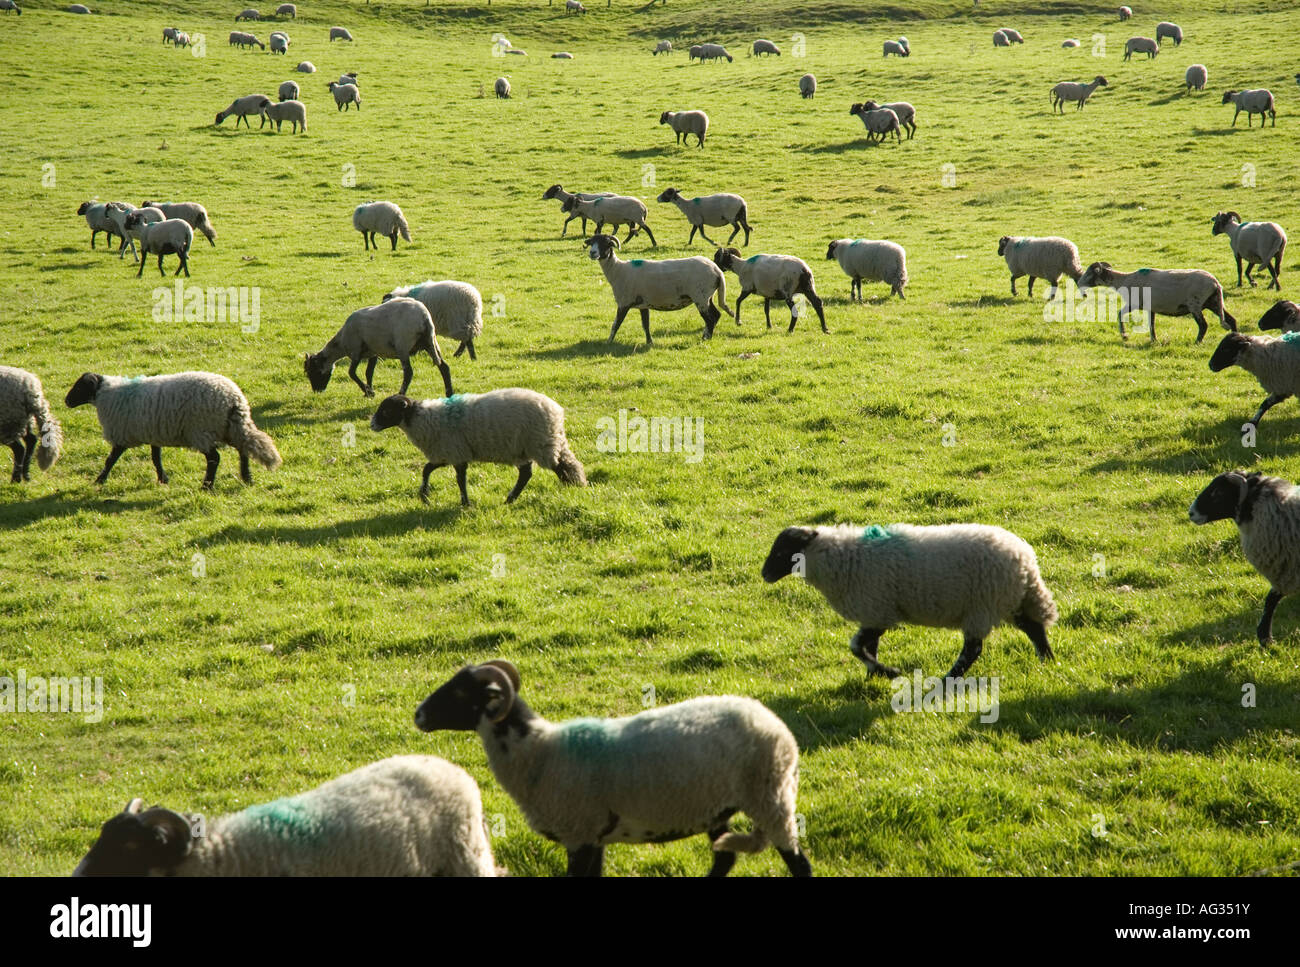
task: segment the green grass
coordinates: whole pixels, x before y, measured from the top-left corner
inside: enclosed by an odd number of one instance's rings
[[[502,655],[519,664],[530,705],[549,718],[635,713],[650,685],[659,704],[710,693],[750,694],[771,705],[799,737],[806,843],[817,874],[1237,874],[1292,861],[1300,847],[1296,720],[1300,607],[1283,602],[1270,655],[1252,637],[1266,585],[1242,559],[1231,523],[1192,527],[1185,508],[1214,473],[1240,465],[1300,478],[1300,411],[1290,402],[1270,412],[1251,451],[1238,431],[1264,394],[1242,370],[1211,375],[1189,319],[1160,319],[1160,342],[1120,341],[1112,323],[1044,323],[1041,298],[1011,297],[996,241],[1002,234],[1061,234],[1118,268],[1196,266],[1216,272],[1247,332],[1273,297],[1235,287],[1227,240],[1209,236],[1216,210],[1296,226],[1292,47],[1300,4],[1169,4],[1189,39],[1152,60],[1120,61],[1124,38],[1154,31],[1154,16],[1118,25],[1108,4],[994,4],[918,3],[919,20],[833,2],[622,5],[566,20],[560,6],[303,3],[287,59],[224,45],[237,4],[105,2],[112,15],[78,18],[35,3],[0,24],[0,66],[15,88],[0,135],[0,361],[38,372],[67,434],[64,459],[26,486],[0,485],[0,674],[103,676],[105,717],[24,714],[0,716],[0,870],[66,874],[108,816],[133,797],[212,815],[296,792],[388,754],[436,752],[471,770],[497,823],[496,856],[518,876],[562,872],[564,851],[534,834],[491,776],[475,735],[415,731],[414,706],[464,662]],[[892,712],[889,683],[868,679],[846,647],[853,629],[796,580],[765,586],[758,571],[773,536],[788,523],[976,521],[1005,525],[1033,543],[1062,611],[1049,666],[1010,628],[994,632],[972,674],[1000,677],[1000,717]],[[516,505],[502,506],[512,469],[472,466],[469,511],[459,509],[452,471],[436,471],[428,508],[415,499],[422,459],[400,434],[367,429],[374,406],[339,372],[324,395],[311,394],[301,367],[354,309],[428,277],[472,281],[490,306],[477,362],[452,361],[458,391],[525,385],[558,399],[593,486],[574,491],[540,472]],[[652,200],[663,189],[742,192],[755,230],[749,251],[798,253],[813,265],[831,328],[764,329],[756,299],[706,343],[695,312],[654,313],[648,352],[634,313],[611,348],[609,287],[541,191],[553,183],[647,195],[659,249],[634,239],[625,257],[686,255],[680,213]],[[168,450],[169,487],[156,486],[145,449],[128,452],[103,488],[91,484],[107,452],[93,412],[61,405],[83,370],[129,375],[189,369],[222,371],[242,386],[286,463],[244,488],[225,453],[215,495],[200,492],[201,455]],[[260,325],[153,321],[155,275],[90,248],[77,204],[90,197],[200,199],[220,232],[216,249],[197,241],[190,285],[260,287]],[[910,253],[906,303],[868,283],[866,305],[852,305],[826,242],[843,236],[894,238]],[[599,452],[596,422],[619,412],[704,419],[704,456]],[[234,98],[293,76],[303,85],[310,133],[274,136],[211,121]],[[939,675],[960,650],[957,632],[905,627],[884,637],[882,660]],[[920,130],[910,143],[867,146],[848,104],[867,97],[916,103]],[[707,868],[699,840],[608,851],[608,872],[693,875]],[[415,243],[368,257],[349,221],[353,206],[391,198],[407,212]],[[1277,129],[1231,130],[1223,89],[1271,86],[1280,103]],[[657,37],[728,42],[737,61],[703,66],[648,54]],[[1111,81],[1080,114],[1049,115],[1048,88],[1102,72]],[[703,107],[714,121],[704,150],[676,148],[661,110]],[[337,114],[324,84],[347,69],[360,72],[364,111]],[[209,39],[204,58],[160,45],[160,28],[173,23]],[[1209,66],[1210,90],[1184,97],[1182,71],[1193,61]],[[438,395],[441,383],[427,359],[415,361],[414,394]],[[1028,37],[1025,46],[995,51],[991,31],[1012,22]],[[771,851],[739,862],[739,875],[783,872]],[[907,33],[914,56],[881,61],[881,41]],[[742,56],[757,35],[786,47],[782,59]],[[494,31],[529,51],[528,59],[491,57]],[[390,361],[376,373],[379,396],[396,391],[401,375]],[[817,99],[800,101],[795,82],[808,69],[820,79]],[[516,90],[509,102],[481,96],[505,72]],[[324,42],[336,22],[353,28],[355,46]],[[1093,33],[1105,33],[1109,56],[1092,58]],[[1288,253],[1284,296],[1300,275]]]

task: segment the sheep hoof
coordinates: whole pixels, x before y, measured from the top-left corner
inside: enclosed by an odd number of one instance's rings
[[[374,398],[375,394],[372,388],[368,387],[364,389],[364,396],[367,398]]]

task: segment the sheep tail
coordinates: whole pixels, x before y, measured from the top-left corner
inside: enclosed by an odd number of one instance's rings
[[[404,217],[399,218],[397,228],[402,238],[409,243],[411,240],[408,224]]]
[[[201,223],[197,226],[199,230],[207,239],[214,248],[217,235],[209,220],[205,217]]]
[[[719,270],[717,293],[720,301],[722,311],[735,318],[735,313],[728,305],[726,295],[726,275]]]
[[[1050,591],[1043,581],[1040,573],[1035,567],[1028,577],[1026,592],[1021,605],[1021,612],[1024,616],[1041,624],[1048,628],[1058,620],[1058,610]]]
[[[1226,307],[1226,303],[1221,290],[1216,294],[1216,304],[1217,314],[1221,315],[1222,323],[1231,331],[1237,331],[1237,320],[1229,312]]]
[[[271,437],[256,427],[245,403],[244,407],[232,407],[229,418],[232,442],[237,450],[244,453],[268,469],[274,469],[281,465],[282,459]]]
[[[751,833],[740,833],[733,831],[728,831],[713,842],[712,847],[714,851],[755,853],[763,850],[768,842],[766,834],[760,829],[756,829]]]
[[[566,442],[558,456],[555,469],[558,479],[564,484],[585,487],[588,483],[583,466],[569,448]]]
[[[39,441],[36,456],[39,468],[47,471],[59,458],[63,442],[63,432],[60,424],[50,411],[49,404],[43,396],[37,395],[33,409],[33,415],[36,421]]]

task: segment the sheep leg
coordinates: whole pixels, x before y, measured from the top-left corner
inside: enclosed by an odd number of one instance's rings
[[[571,213],[566,218],[562,226],[562,230],[561,239],[567,236],[567,225],[576,218],[581,217],[576,213]],[[584,216],[583,221],[583,232],[585,237],[585,226],[586,220]]]
[[[568,850],[568,861],[566,876],[575,877],[597,877],[601,876],[603,865],[603,847],[596,845],[588,845]]]
[[[797,877],[811,877],[812,873],[810,864],[806,856],[802,851],[777,849],[792,876]]]
[[[358,366],[361,360],[361,356],[359,355],[351,359],[348,373],[350,378],[360,387],[366,397],[373,397],[373,391],[370,386],[362,383],[356,372]]]
[[[902,674],[900,670],[890,666],[886,666],[879,662],[876,657],[880,637],[884,634],[884,629],[871,629],[863,627],[852,638],[850,644],[850,651],[866,665],[869,672],[891,678],[897,677]]]
[[[157,265],[160,273],[160,277],[165,277],[165,272],[163,268],[163,252],[159,251],[157,255]]]
[[[625,243],[630,242],[632,238],[636,231],[636,224],[629,224],[627,236],[624,240]]]
[[[178,268],[174,275],[179,276],[182,269],[184,269],[186,277],[190,278],[190,272],[188,268],[188,263],[187,254],[184,250],[177,252],[180,262]]]
[[[733,223],[733,231],[725,244],[729,245],[742,228],[738,221]],[[747,235],[746,244],[748,240],[748,236]]]
[[[118,446],[113,446],[101,472],[94,482],[101,485],[105,483],[111,470],[126,448]]]
[[[645,232],[651,241],[653,247],[657,247],[657,243],[650,228],[646,223],[642,222],[639,227]]]
[[[144,249],[143,243],[142,242],[140,264],[139,269],[137,274],[137,278],[141,278],[147,261],[147,253]]]
[[[785,300],[791,312],[791,322],[787,333],[794,331],[797,321],[797,312],[795,303],[792,295]]]
[[[650,317],[649,313],[649,309],[641,306],[640,311],[641,321],[646,339],[646,346],[654,345],[651,338],[649,321]]]
[[[463,342],[462,344],[468,351],[471,361],[477,360],[472,338]],[[461,352],[458,348],[457,355]]]
[[[368,233],[363,231],[363,241],[365,245],[365,250],[368,251],[370,246],[369,241],[369,237]]]
[[[824,317],[823,303],[813,288],[811,276],[800,280],[796,292],[802,293],[817,313],[823,332],[829,332]]]
[[[219,465],[220,460],[219,451],[215,445],[205,456],[207,461],[205,475],[201,488],[210,491],[214,489],[215,476]]]
[[[1033,285],[1035,280],[1035,276],[1031,273],[1028,278],[1029,278],[1028,287],[1028,294],[1032,299],[1033,291]]]
[[[736,303],[735,316],[736,325],[739,327],[741,324],[741,302],[752,293],[742,290],[742,292],[738,295]],[[770,320],[769,322],[769,329],[770,327]]]
[[[91,245],[92,251],[95,247],[95,240],[99,230],[92,230]]]
[[[467,494],[466,477],[468,463],[461,463],[454,466],[457,482],[461,497],[461,505],[465,507],[469,506],[469,502]]]
[[[1199,310],[1192,314],[1198,325],[1198,336],[1195,342],[1200,343],[1203,339],[1207,332],[1208,327],[1203,315],[1203,311]],[[1152,321],[1153,341],[1154,341],[1154,317],[1153,313],[1151,317]]]
[[[711,239],[705,234],[703,225],[698,226],[700,236],[707,242],[712,245],[717,245],[718,243]]]
[[[1250,287],[1257,287],[1257,283],[1252,276],[1252,271],[1255,267],[1255,263],[1251,263],[1247,262],[1245,269],[1245,280],[1250,283]],[[1239,260],[1238,259],[1240,265],[1240,258]]]
[[[422,502],[428,504],[429,480],[430,474],[435,470],[441,468],[444,464],[428,462],[423,469],[422,483],[419,492],[419,496]]]
[[[30,466],[31,460],[39,442],[37,437],[29,429],[25,434],[23,440],[25,447],[25,451],[22,463],[22,479],[25,481],[30,481]]]
[[[395,251],[397,247],[398,232],[395,229],[389,236],[391,244],[391,250]]]
[[[1017,627],[1028,636],[1035,647],[1038,657],[1044,661],[1051,660],[1055,657],[1047,640],[1045,627],[1042,623],[1031,619],[1023,615],[1016,615],[1013,619]]]
[[[156,471],[158,483],[165,485],[169,483],[169,477],[162,465],[162,454],[161,447],[157,446],[151,446],[151,459]]]
[[[1264,414],[1272,407],[1290,398],[1290,394],[1275,393],[1267,397],[1261,404],[1257,411],[1248,422],[1252,425],[1257,427]]]
[[[960,678],[978,658],[982,652],[983,642],[981,638],[974,637],[967,635],[965,639],[963,648],[951,670],[947,673],[946,678]]]
[[[373,396],[373,374],[377,365],[378,357],[373,356],[367,361],[366,376],[366,383],[365,387],[368,396]],[[406,388],[405,383],[400,393],[405,394]],[[406,372],[406,368],[404,368],[404,373]],[[409,377],[406,382],[409,383]]]
[[[1281,255],[1277,254],[1272,262],[1265,263],[1272,277],[1272,281],[1269,286],[1280,292]]]
[[[401,357],[399,360],[402,366],[403,374],[403,382],[399,393],[405,396],[413,375],[413,371],[408,357]],[[370,371],[376,361],[373,357],[370,365],[368,366],[367,373],[367,377],[369,382]]]
[[[771,329],[770,312],[770,299],[764,296],[764,312],[766,328]],[[794,328],[793,305],[791,302],[792,314],[791,332]]]
[[[465,341],[461,341],[458,346],[456,350],[453,354],[453,358],[456,358],[462,355],[466,348],[467,343]]]
[[[1243,270],[1242,259],[1240,255],[1234,253],[1236,264],[1238,271],[1238,287],[1241,287],[1243,283]],[[1247,278],[1249,274],[1247,271]]]
[[[16,441],[11,441],[9,444],[14,456],[14,461],[11,479],[11,483],[21,483],[24,479],[23,467],[24,455],[24,450],[21,444]]]
[[[612,326],[608,342],[612,343],[618,330],[622,323],[630,307],[631,306],[619,306],[616,313],[616,317]]]
[[[531,477],[532,473],[532,462],[521,464],[518,468],[518,477],[515,486],[508,494],[505,501],[508,504],[513,502],[519,495],[527,484]]]
[[[1263,614],[1257,628],[1257,636],[1262,649],[1267,649],[1268,644],[1272,642],[1272,621],[1275,610],[1283,595],[1274,589],[1271,589],[1265,600]]]
[[[248,453],[244,451],[240,451],[239,455],[240,467],[240,478],[246,484],[250,485],[254,482],[251,476]]]
[[[692,225],[691,231],[688,237],[688,246],[691,244],[696,233],[700,226]]]
[[[430,354],[434,358],[437,366],[441,374],[444,383],[445,395],[450,398],[454,393],[449,365],[438,355],[431,351]],[[471,341],[470,348],[470,353],[471,359],[475,358]]]
[[[717,322],[721,318],[721,313],[719,309],[713,305],[711,295],[709,300],[702,309],[697,304],[697,308],[703,319],[705,324],[704,339],[711,339]]]
[[[715,849],[712,867],[707,875],[709,877],[724,877],[731,871],[736,859],[736,853],[732,851]],[[721,837],[730,831],[727,822],[734,811],[727,810],[723,813],[717,823],[707,830],[707,835],[711,843],[715,843]]]
[[[1011,279],[1011,293],[1013,296],[1017,295],[1016,286],[1016,282],[1017,276],[1012,274]]]

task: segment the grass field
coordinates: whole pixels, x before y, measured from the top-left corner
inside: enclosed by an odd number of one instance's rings
[[[0,69],[24,95],[7,101],[0,133],[0,362],[39,373],[67,437],[63,460],[25,485],[0,484],[0,675],[103,677],[104,716],[5,713],[0,719],[0,871],[67,874],[109,816],[133,796],[210,816],[295,792],[388,754],[429,751],[466,766],[481,784],[498,860],[517,876],[563,872],[564,851],[533,833],[489,772],[476,735],[415,731],[414,706],[463,663],[501,655],[521,667],[525,699],[547,718],[621,714],[702,694],[752,694],[774,708],[799,738],[806,845],[816,874],[1237,875],[1297,859],[1300,604],[1283,602],[1269,655],[1253,639],[1266,584],[1242,558],[1233,524],[1190,525],[1186,506],[1216,472],[1243,466],[1300,478],[1300,410],[1286,402],[1264,420],[1254,449],[1242,447],[1240,426],[1266,394],[1239,368],[1213,375],[1189,319],[1159,319],[1159,342],[1121,341],[1112,322],[1044,322],[1042,294],[1010,296],[998,236],[1060,234],[1114,266],[1202,267],[1214,272],[1248,333],[1275,295],[1236,287],[1228,241],[1209,235],[1216,210],[1296,227],[1295,3],[1163,4],[1188,37],[1153,60],[1121,61],[1126,37],[1154,32],[1155,14],[1118,24],[1109,4],[998,4],[916,3],[917,16],[843,2],[618,4],[566,19],[561,6],[301,3],[287,59],[226,46],[237,4],[104,1],[99,15],[79,18],[38,2],[0,21]],[[1041,665],[1018,631],[996,630],[971,673],[999,679],[999,718],[892,710],[890,682],[868,679],[846,646],[854,629],[797,580],[765,586],[758,571],[775,534],[789,524],[969,521],[1005,525],[1032,543],[1061,609],[1053,664]],[[339,370],[325,394],[311,394],[301,367],[353,310],[424,278],[463,278],[481,289],[487,309],[478,362],[451,361],[458,391],[527,385],[560,401],[591,488],[565,489],[543,472],[509,508],[510,467],[471,466],[469,510],[460,509],[452,471],[436,471],[428,507],[416,499],[422,458],[397,431],[369,431],[374,405],[401,382],[396,363],[381,363],[370,401]],[[634,238],[623,257],[686,255],[684,219],[656,194],[737,191],[748,199],[754,252],[796,253],[813,265],[831,333],[776,306],[768,332],[756,298],[705,343],[696,312],[654,313],[648,351],[634,312],[608,346],[614,304],[602,274],[541,192],[552,183],[645,196],[659,248]],[[67,410],[62,397],[82,371],[133,374],[215,369],[241,385],[286,462],[243,487],[227,449],[213,494],[200,491],[201,455],[167,450],[170,486],[157,486],[144,449],[128,452],[103,488],[92,483],[107,453],[92,407]],[[90,246],[77,206],[89,198],[202,200],[220,234],[215,249],[197,238],[188,285],[257,288],[258,323],[155,320],[159,276]],[[893,238],[909,251],[906,302],[869,283],[858,306],[826,243],[839,237]],[[703,420],[702,455],[599,451],[598,422],[620,414]],[[310,130],[298,137],[211,123],[235,96],[300,81]],[[706,844],[700,839],[608,851],[609,874],[698,874],[707,870]],[[903,627],[884,637],[882,660],[940,675],[960,650],[959,632]],[[402,205],[415,241],[367,255],[349,220],[353,206],[377,197]],[[850,102],[911,100],[920,126],[913,141],[868,146]],[[1224,88],[1271,87],[1278,99],[1277,128],[1232,130]],[[713,122],[704,150],[675,147],[661,110],[704,108]],[[1049,114],[1050,86],[1103,73],[1110,80],[1081,113]],[[325,82],[355,69],[364,110],[337,114]],[[687,65],[686,45],[725,41],[735,63]],[[207,38],[201,58],[158,42],[170,23]],[[772,851],[739,860],[738,875],[784,873]],[[440,395],[436,370],[417,359],[412,395]],[[1020,27],[1026,44],[995,51],[989,37],[1002,24]],[[1209,89],[1184,96],[1183,70],[1207,64]],[[786,48],[781,59],[742,56],[760,35]],[[903,32],[914,54],[882,61],[880,43]],[[492,57],[492,34],[503,33],[529,57]],[[1283,297],[1295,293],[1296,249],[1284,259]],[[355,44],[326,43],[329,24],[349,25]],[[805,70],[820,79],[814,101],[796,95]],[[515,86],[510,101],[489,96],[499,74]],[[671,59],[648,53],[661,36],[681,48]]]

